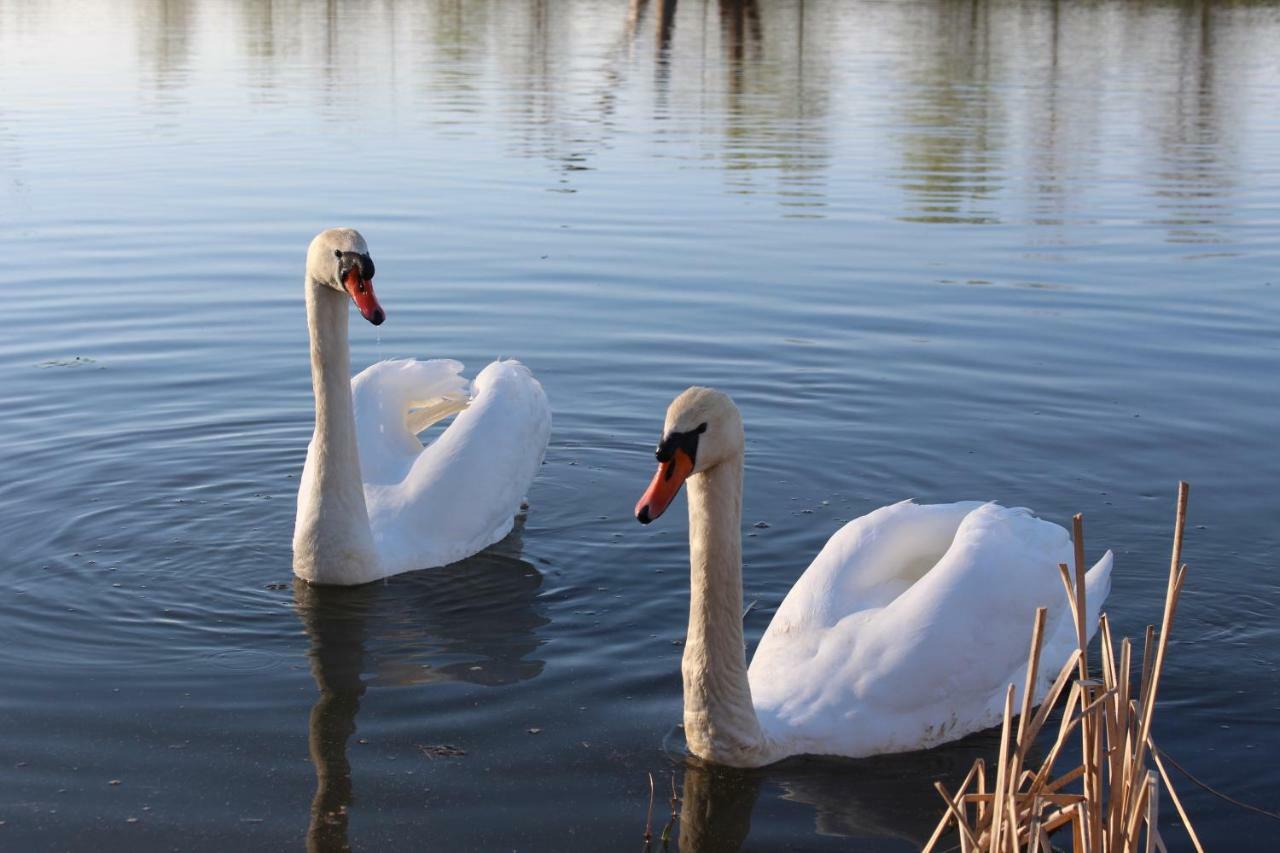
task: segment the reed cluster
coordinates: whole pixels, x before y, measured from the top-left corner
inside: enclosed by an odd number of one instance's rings
[[[934,851],[950,827],[956,827],[961,853],[1020,851],[1050,853],[1050,834],[1069,828],[1073,853],[1123,853],[1166,850],[1158,828],[1161,782],[1197,852],[1204,850],[1177,795],[1151,735],[1151,724],[1171,630],[1187,569],[1181,558],[1188,488],[1184,481],[1179,487],[1173,547],[1162,621],[1158,633],[1152,625],[1146,629],[1136,695],[1133,689],[1133,647],[1128,637],[1115,645],[1105,613],[1099,619],[1101,671],[1091,675],[1088,663],[1082,516],[1074,517],[1074,572],[1065,563],[1059,566],[1077,633],[1078,646],[1058,674],[1037,710],[1031,705],[1038,676],[1046,612],[1042,607],[1036,612],[1021,707],[1015,721],[1015,686],[1008,686],[998,755],[991,770],[979,758],[954,794],[939,782],[934,784],[945,802],[945,811],[924,851]],[[1056,735],[1038,767],[1028,766],[1029,752],[1065,691],[1066,697]],[[1080,764],[1058,769],[1069,742],[1078,732]]]

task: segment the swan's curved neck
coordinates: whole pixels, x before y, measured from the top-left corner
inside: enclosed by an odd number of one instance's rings
[[[754,710],[747,672],[742,624],[741,508],[743,473],[741,457],[720,464],[688,479],[690,530],[691,590],[689,627],[682,661],[685,737],[692,752],[710,761],[737,766],[762,765],[767,745]]]
[[[346,297],[330,288],[311,282],[305,290],[309,331],[312,380],[316,411],[316,439],[327,448],[337,452],[334,457],[344,462],[354,462],[358,470],[358,459],[350,381],[350,362]],[[329,473],[337,473],[332,467]]]
[[[309,331],[312,379],[316,413],[315,430],[302,478],[294,545],[294,570],[299,576],[316,583],[356,583],[376,577],[376,558],[365,502],[352,404],[347,318],[347,296],[309,278],[306,283],[306,302]]]

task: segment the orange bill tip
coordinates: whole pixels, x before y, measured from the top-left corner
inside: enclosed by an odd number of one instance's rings
[[[676,449],[669,460],[659,463],[657,470],[649,486],[636,504],[635,517],[643,524],[647,524],[662,515],[675,497],[683,483],[692,472],[694,467],[694,461],[684,450]]]
[[[372,279],[363,279],[358,270],[354,269],[348,273],[344,283],[345,288],[363,317],[374,325],[380,325],[385,319],[385,312],[381,307],[374,292]]]

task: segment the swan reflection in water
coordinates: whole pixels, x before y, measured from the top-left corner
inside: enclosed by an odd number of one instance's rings
[[[780,800],[812,808],[817,834],[842,840],[832,845],[833,850],[919,850],[942,815],[942,804],[932,784],[938,779],[953,790],[979,756],[987,758],[997,750],[998,733],[987,731],[934,750],[860,759],[794,758],[769,767],[747,770],[711,765],[691,755],[684,758],[679,815],[673,835],[680,853],[735,853],[740,850],[787,847],[791,836],[769,836],[771,825],[778,825],[781,832],[793,832],[794,822],[771,820]],[[661,806],[655,803],[656,837],[661,836]],[[654,850],[673,849],[656,841]]]
[[[388,685],[407,686],[452,680],[494,687],[534,678],[542,672],[544,661],[529,658],[542,644],[536,632],[548,622],[536,600],[543,578],[533,566],[520,558],[519,519],[517,530],[498,545],[474,557],[446,567],[404,575],[358,587],[314,587],[296,578],[293,588],[295,607],[310,640],[311,671],[320,693],[309,718],[309,750],[318,781],[306,840],[309,853],[350,850],[347,821],[354,787],[347,750],[364,692],[370,686]]]

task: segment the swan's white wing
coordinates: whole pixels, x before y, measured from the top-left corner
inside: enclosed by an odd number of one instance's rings
[[[854,613],[883,606],[915,582],[947,551],[963,518],[983,502],[964,502],[936,505],[918,505],[909,500],[881,508],[845,524],[830,539],[783,600],[760,645],[764,645],[772,635],[808,632],[806,636],[816,636],[815,628],[826,628]]]
[[[528,369],[515,360],[490,363],[473,381],[471,402],[437,439],[413,456],[402,477],[394,482],[373,482],[366,476],[366,499],[377,550],[389,573],[442,565],[470,556],[506,535],[541,464],[550,435],[551,414],[544,391]]]
[[[1056,564],[1071,561],[1071,545],[1066,531],[1025,511],[986,504],[965,513],[944,556],[914,584],[904,588],[901,571],[863,563],[871,556],[900,560],[929,560],[930,536],[921,537],[918,551],[905,536],[961,507],[938,507],[932,520],[898,504],[859,535],[865,542],[844,552],[846,569],[815,560],[827,580],[821,585],[801,581],[777,615],[789,620],[766,632],[750,668],[753,696],[765,730],[793,751],[858,755],[926,748],[997,723],[1008,683],[1022,680],[1035,607],[1049,607],[1041,687],[1058,669],[1072,646],[1060,644],[1062,624],[1069,619]],[[862,594],[844,593],[862,607],[840,617],[829,604],[803,598],[849,589],[864,589]],[[1098,588],[1089,609],[1097,613],[1110,571],[1109,554],[1090,574],[1090,585]],[[887,576],[888,580],[872,585],[868,596],[865,582]]]
[[[352,379],[353,401],[362,477],[366,484],[387,484],[400,482],[424,448],[415,434],[425,428],[420,410],[445,413],[458,410],[452,403],[465,401],[468,396],[468,382],[461,374],[463,363],[449,359],[427,360],[399,359],[377,362]]]

